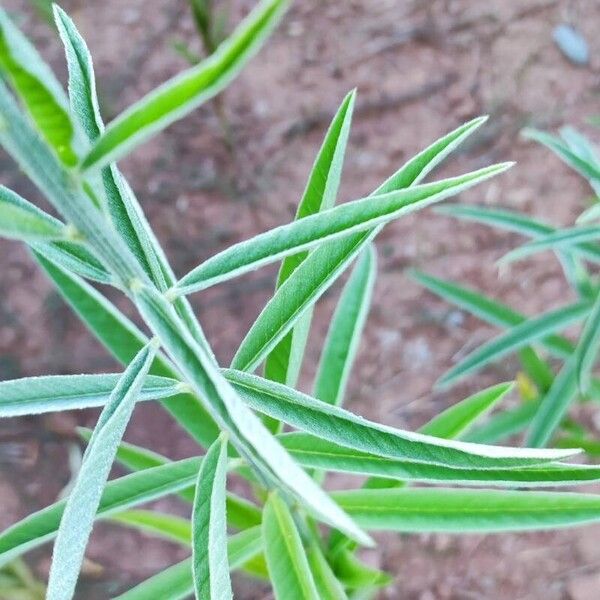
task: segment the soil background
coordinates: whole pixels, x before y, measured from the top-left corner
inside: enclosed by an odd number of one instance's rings
[[[591,193],[583,182],[545,149],[520,138],[520,130],[528,124],[549,130],[571,123],[599,142],[600,132],[586,124],[586,118],[600,113],[600,1],[532,1],[297,0],[266,47],[221,97],[234,148],[228,148],[212,102],[133,152],[121,165],[180,275],[221,249],[291,219],[328,122],[344,95],[355,86],[359,94],[339,201],[365,196],[415,152],[466,119],[489,113],[489,123],[437,173],[446,176],[505,160],[518,161],[512,171],[461,197],[462,201],[514,208],[556,224],[571,224]],[[556,261],[547,253],[500,272],[494,262],[521,239],[517,236],[450,220],[428,210],[393,223],[378,237],[379,274],[367,327],[348,390],[347,404],[352,410],[391,425],[416,429],[435,413],[485,385],[514,378],[519,365],[510,359],[450,390],[432,391],[435,380],[460,357],[493,335],[494,330],[431,296],[408,278],[406,269],[415,267],[477,287],[531,315],[572,300]],[[587,527],[554,533],[487,536],[381,536],[379,547],[365,558],[397,576],[394,584],[381,597],[408,600],[592,600],[600,597],[600,528]],[[155,86],[187,66],[171,45],[178,40],[201,52],[187,4],[182,0],[64,0],[63,7],[71,14],[86,39],[94,57],[103,113],[107,121]],[[118,367],[72,315],[20,245],[2,240],[0,244],[0,380],[30,375],[115,371]],[[78,464],[73,424],[94,424],[97,412],[0,422],[0,529],[55,500]],[[78,599],[106,599],[186,556],[183,548],[102,523],[94,531]],[[276,268],[269,268],[191,297],[219,359],[224,365],[272,292]],[[176,459],[194,454],[196,448],[158,405],[146,404],[138,408],[125,438]],[[24,0],[2,2],[65,80],[63,52],[53,31]],[[571,65],[552,42],[553,27],[570,21],[584,33],[590,45],[591,61],[585,68]],[[323,338],[339,292],[339,284],[320,302],[302,379],[304,389],[309,390]],[[19,174],[7,156],[0,153],[0,180],[37,202],[40,195]],[[271,597],[262,585],[235,577],[236,597],[251,600]],[[47,575],[50,548],[29,553],[28,562],[41,578]],[[254,3],[249,0],[232,1],[231,22],[237,21]],[[165,499],[157,507],[185,515],[186,507]],[[111,295],[129,314],[131,310],[117,296]]]

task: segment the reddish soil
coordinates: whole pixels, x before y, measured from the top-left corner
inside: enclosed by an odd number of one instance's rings
[[[519,130],[528,123],[551,130],[565,123],[579,126],[598,141],[599,133],[585,125],[586,117],[597,114],[600,89],[600,4],[588,1],[492,0],[488,2],[384,0],[298,0],[269,44],[223,96],[236,150],[228,151],[212,106],[205,106],[133,153],[122,165],[179,274],[228,245],[291,219],[330,115],[348,90],[357,86],[359,98],[340,197],[343,201],[364,195],[420,148],[466,119],[485,113],[492,115],[484,130],[441,171],[443,175],[462,172],[497,161],[517,160],[515,169],[460,199],[515,208],[557,224],[570,224],[590,193],[584,184],[545,149],[520,139]],[[515,376],[516,363],[510,360],[447,392],[431,391],[435,380],[463,353],[489,337],[493,330],[432,297],[407,278],[406,269],[413,266],[475,286],[531,314],[566,302],[571,296],[555,261],[544,255],[499,274],[494,262],[520,238],[469,224],[458,224],[429,210],[390,225],[378,239],[379,275],[372,309],[348,394],[348,404],[354,411],[396,426],[416,428],[431,415],[482,386]],[[600,529],[589,527],[554,533],[488,536],[385,536],[368,559],[396,574],[396,584],[381,596],[409,600],[593,600],[600,589]],[[94,55],[103,109],[107,120],[157,84],[186,66],[169,44],[179,38],[198,46],[185,2],[129,0],[69,1],[63,3],[82,31]],[[0,240],[0,379],[49,373],[102,372],[118,368],[63,304],[20,245]],[[93,424],[95,414],[0,422],[0,529],[53,501],[70,477],[66,459],[72,422]],[[99,525],[88,552],[93,563],[82,580],[80,599],[106,598],[185,556],[183,549],[108,525]],[[272,291],[273,267],[197,295],[192,300],[219,358],[225,363]],[[158,406],[146,405],[138,409],[126,438],[175,458],[193,454],[196,448]],[[591,46],[591,65],[581,69],[570,64],[552,43],[552,28],[569,18],[584,32]],[[58,72],[65,73],[62,51],[55,37],[23,0],[6,1]],[[303,381],[308,387],[337,295],[332,291],[318,308]],[[0,154],[0,180],[37,201],[37,192],[20,177],[7,157]],[[271,597],[263,587],[237,579],[239,598],[255,599]],[[28,561],[42,578],[48,567],[49,548],[31,554]],[[254,2],[235,0],[233,18],[238,19]],[[186,510],[170,501],[163,501],[164,509]]]

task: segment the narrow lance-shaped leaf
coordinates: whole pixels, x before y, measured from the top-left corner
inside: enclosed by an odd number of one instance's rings
[[[550,389],[542,399],[532,419],[525,439],[527,444],[536,447],[543,447],[548,443],[560,424],[570,405],[576,397],[577,391],[577,371],[578,363],[575,355],[564,362]]]
[[[480,418],[488,412],[509,393],[515,384],[511,382],[496,385],[474,394],[440,413],[418,430],[423,434],[450,439],[457,439],[470,429],[476,420]]]
[[[182,490],[194,484],[196,480],[201,460],[197,458],[191,458],[137,472],[108,482],[103,492],[96,518],[105,518],[114,514]],[[39,546],[50,540],[56,535],[65,508],[66,500],[61,500],[27,517],[0,533],[0,565],[5,564],[29,550]]]
[[[77,233],[74,228],[70,228],[4,186],[0,186],[0,236],[22,240],[49,259],[79,274],[104,283],[111,283],[111,277],[103,266],[83,244],[77,242]]]
[[[366,594],[368,598],[376,589],[386,587],[394,581],[392,576],[380,570],[370,567],[363,563],[349,550],[341,548],[335,553],[335,571],[336,575],[345,586],[351,590],[357,590],[358,594]]]
[[[108,401],[121,376],[117,374],[105,374],[101,375],[66,375],[31,377],[0,382],[0,417],[11,417],[104,406]],[[157,376],[148,376],[139,392],[138,401],[155,400],[171,397],[181,392],[182,386],[177,380]]]
[[[158,245],[133,193],[115,166],[111,165],[102,170],[101,179],[97,184],[103,188],[109,213],[117,229],[151,279],[164,291],[173,281],[166,281],[167,271],[162,253],[157,251]],[[104,130],[104,126],[98,104],[92,58],[84,40],[77,30],[75,24],[62,9],[54,5],[55,20],[64,45],[69,69],[69,97],[73,114],[79,118],[89,141],[94,142]]]
[[[596,202],[586,209],[580,214],[576,220],[576,224],[585,224],[593,221],[597,221],[600,217],[600,203]],[[600,183],[599,185],[599,192],[600,190]]]
[[[577,364],[577,375],[579,387],[583,393],[587,393],[590,387],[592,373],[600,347],[600,293],[598,293],[593,306],[587,318],[575,351],[575,355]]]
[[[102,260],[115,275],[115,280],[123,284],[140,275],[140,270],[125,243],[112,228],[106,226],[94,194],[90,196],[88,185],[60,164],[50,149],[33,129],[30,123],[24,116],[5,86],[0,81],[0,115],[4,120],[4,127],[0,128],[0,141],[6,150],[64,218],[77,229]]]
[[[531,139],[545,146],[551,150],[572,168],[588,179],[593,180],[600,180],[600,166],[594,161],[584,158],[576,152],[573,151],[568,145],[558,138],[547,133],[533,129],[525,129],[523,132],[524,137]]]
[[[192,522],[193,571],[196,597],[199,600],[211,600],[215,598],[233,598],[230,579],[227,552],[226,491],[227,461],[227,438],[222,436],[208,449],[199,472],[193,509]]]
[[[252,408],[322,438],[344,446],[390,458],[398,458],[457,467],[488,468],[504,466],[519,467],[569,456],[558,450],[542,450],[488,446],[441,439],[422,434],[393,428],[371,422],[348,411],[325,403],[285,386],[248,373],[227,370],[225,374],[245,403]]]
[[[296,599],[301,600],[320,600],[302,542],[292,516],[287,506],[276,493],[272,493],[264,508],[262,529],[267,563],[276,600]]]
[[[130,362],[148,340],[142,332],[110,302],[94,288],[77,276],[67,272],[62,268],[48,261],[38,254],[34,253],[35,258],[56,286],[66,301],[94,335],[111,353],[119,361],[124,364]],[[218,436],[219,431],[214,422],[201,405],[198,399],[187,393],[164,400],[163,405],[186,431],[204,447],[208,447]],[[150,372],[162,376],[173,376],[173,370],[158,356]]]
[[[68,232],[63,224],[4,186],[0,186],[0,236],[25,241],[44,241],[63,240],[68,237]]]
[[[584,159],[596,164],[600,164],[597,148],[589,139],[572,126],[565,126],[560,128],[560,135],[571,149]]]
[[[392,487],[391,480],[397,483],[404,481],[467,486],[520,487],[544,487],[569,486],[600,481],[600,467],[574,464],[550,463],[532,467],[479,469],[475,468],[456,468],[443,465],[431,464],[399,459],[390,459],[339,445],[309,434],[296,432],[281,435],[280,439],[283,445],[300,464],[308,468],[314,468],[376,478],[386,485],[378,487]],[[573,443],[569,447],[579,447],[573,439]],[[372,482],[369,487],[375,487]]]
[[[100,135],[104,129],[97,98],[94,70],[92,60],[86,44],[68,15],[57,4],[53,5],[54,20],[65,49],[69,72],[69,96],[71,112],[78,120],[89,141],[94,142]]]
[[[437,212],[461,219],[470,220],[537,238],[555,233],[556,229],[542,222],[535,220],[528,216],[509,210],[469,205],[455,204],[437,208]],[[583,295],[589,295],[590,284],[588,275],[583,268],[578,257],[573,254],[589,257],[593,260],[598,260],[600,256],[600,249],[593,244],[585,243],[572,248],[558,253],[558,257],[569,283]]]
[[[259,49],[278,22],[288,5],[287,0],[263,0],[211,57],[170,80],[133,105],[110,124],[82,162],[82,169],[102,166],[115,161],[143,141],[182,117],[219,92],[231,82],[249,60]]]
[[[156,344],[152,342],[141,350],[121,377],[99,419],[83,459],[83,463],[65,507],[55,544],[49,578],[47,596],[48,600],[70,600],[73,596],[88,540],[117,449],[134,408],[137,398],[156,352]]]
[[[30,242],[29,245],[35,254],[39,255],[66,271],[90,280],[105,284],[114,284],[113,276],[109,273],[101,262],[84,246],[80,244],[68,241],[58,241],[50,243],[44,243]]]
[[[536,401],[528,401],[514,408],[502,411],[495,414],[491,417],[484,424],[476,426],[464,436],[465,441],[469,441],[477,443],[494,444],[504,441],[510,437],[523,431],[530,423],[533,416],[537,410],[540,400]]]
[[[331,323],[323,349],[315,381],[314,396],[324,402],[340,406],[343,401],[346,385],[356,355],[369,308],[375,279],[376,267],[376,251],[372,245],[365,250],[355,266],[352,274],[343,290]]]
[[[161,513],[152,510],[133,509],[116,514],[108,518],[110,522],[139,530],[183,545],[189,548],[192,542],[192,531],[189,519],[167,514]]]
[[[62,9],[54,5],[55,21],[64,45],[69,71],[69,96],[72,112],[80,121],[89,141],[94,143],[104,130],[104,126],[100,112],[96,92],[95,78],[92,59],[84,40],[77,30],[75,24]],[[141,211],[134,211],[129,191],[115,165],[103,169],[97,184],[102,187],[109,213],[117,229],[149,276],[159,285],[162,275],[159,267],[151,260],[154,256],[144,247],[132,220]]]
[[[460,439],[472,427],[474,423],[493,408],[513,387],[513,383],[503,383],[481,391],[451,406],[434,417],[418,430],[420,433],[446,439]],[[378,477],[372,477],[364,483],[363,487],[368,488],[396,487],[400,483],[393,479],[387,482]]]
[[[590,303],[579,302],[530,318],[493,339],[487,342],[465,357],[455,366],[442,376],[437,384],[445,386],[455,383],[466,375],[474,372],[512,352],[520,349],[565,328],[574,322],[582,319],[590,312]]]
[[[243,340],[232,362],[232,368],[251,371],[259,365],[271,349],[294,325],[303,312],[315,302],[357,255],[364,243],[379,231],[379,226],[362,234],[350,235],[336,245],[325,244],[316,249],[293,273],[279,289],[263,310]],[[420,186],[407,190],[389,191],[389,197],[381,202],[381,209],[384,210],[388,200],[395,205],[393,198],[403,199],[398,202],[396,217],[418,210],[471,187],[507,169],[511,165],[501,164],[486,168],[458,177]],[[343,205],[331,211],[353,211],[356,206],[363,207],[362,203]],[[321,214],[301,220],[298,225],[304,224],[309,218],[316,219],[324,216]],[[337,255],[343,249],[339,262],[331,257],[330,252]],[[326,260],[318,258],[322,250],[330,256]],[[302,287],[306,292],[298,293],[298,281],[303,282]],[[313,261],[322,261],[317,270]],[[326,274],[321,273],[327,265]],[[361,201],[368,203],[369,199]],[[352,244],[351,250],[348,244]]]
[[[35,49],[23,35],[12,23],[4,10],[0,8],[0,69],[6,76],[29,113],[38,130],[63,163],[72,166],[76,164],[77,158],[73,145],[74,131],[68,112],[68,104],[63,90],[51,71]]]
[[[153,598],[164,600],[183,600],[194,593],[194,583],[192,573],[192,559],[189,558],[168,568],[117,597],[113,600],[146,600]],[[248,561],[260,553],[262,549],[262,540],[260,527],[256,527],[229,537],[227,547],[230,569],[234,570],[240,568]]]
[[[136,304],[146,322],[150,325],[181,370],[182,374],[195,392],[205,403],[205,407],[222,429],[230,434],[232,443],[240,453],[270,485],[280,486],[293,494],[313,515],[344,532],[360,543],[371,544],[370,538],[364,535],[330,499],[327,495],[291,458],[253,412],[247,408],[238,395],[201,348],[181,326],[179,320],[172,307],[163,296],[151,288],[141,287],[136,293]]]
[[[435,294],[472,314],[478,318],[493,325],[501,327],[511,327],[522,324],[528,318],[500,302],[487,297],[473,290],[449,281],[438,278],[413,269],[410,273],[411,278]],[[540,341],[547,349],[557,356],[563,358],[569,356],[573,351],[573,345],[565,338],[555,335],[551,335]]]
[[[346,96],[332,122],[312,168],[304,193],[297,210],[296,221],[333,207],[338,192],[355,101],[356,92],[353,91]],[[273,349],[266,360],[264,374],[268,378],[294,387],[299,373],[312,318],[312,311],[307,311],[296,325]],[[276,289],[280,287],[307,255],[305,251],[285,258],[282,263],[277,280]]]
[[[562,229],[527,243],[509,252],[500,259],[499,264],[505,264],[519,260],[545,250],[550,250],[557,251],[562,250],[579,249],[585,242],[597,242],[600,238],[600,227],[596,226],[578,226],[578,227]],[[585,257],[596,262],[600,262],[600,257],[595,254],[591,254],[585,253]]]
[[[600,521],[600,495],[546,492],[483,490],[464,490],[437,488],[403,488],[379,490],[359,490],[335,493],[334,497],[357,521],[370,530],[388,530],[404,532],[450,532],[455,533],[478,532],[487,533],[544,529],[551,529]]]
[[[276,228],[233,246],[209,259],[180,280],[173,290],[173,294],[189,294],[274,261],[305,248],[320,244],[383,224],[468,188],[505,169],[504,164],[492,167],[457,177],[397,190],[352,201]]]
[[[348,600],[348,597],[341,582],[337,578],[326,558],[323,552],[316,542],[312,542],[308,548],[306,554],[317,592],[320,600]]]

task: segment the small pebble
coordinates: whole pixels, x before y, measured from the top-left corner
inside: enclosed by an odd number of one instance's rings
[[[587,65],[589,62],[589,49],[587,41],[579,31],[570,25],[562,24],[554,28],[553,38],[556,44],[568,60],[577,65]]]

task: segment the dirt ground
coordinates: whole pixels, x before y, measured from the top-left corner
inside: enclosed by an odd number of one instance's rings
[[[586,118],[600,113],[600,1],[489,0],[485,2],[458,0],[297,0],[272,40],[222,97],[235,148],[229,151],[212,105],[204,107],[134,152],[122,165],[179,274],[233,243],[291,219],[330,116],[348,90],[356,86],[360,95],[339,200],[355,199],[367,193],[416,151],[466,119],[485,113],[492,117],[481,133],[439,172],[444,175],[463,172],[497,161],[516,160],[518,165],[505,175],[463,196],[462,200],[520,209],[556,224],[570,224],[589,194],[584,184],[546,150],[519,138],[520,128],[532,124],[552,131],[563,124],[577,125],[598,142],[600,133],[586,125]],[[516,363],[508,361],[449,391],[431,391],[435,380],[463,353],[490,337],[493,330],[430,296],[405,275],[412,266],[477,287],[530,314],[565,303],[571,298],[555,261],[545,255],[500,273],[493,263],[520,238],[423,212],[390,225],[378,239],[379,275],[366,332],[348,392],[348,405],[357,412],[395,426],[416,428],[435,413],[482,386],[514,377]],[[408,600],[592,600],[600,596],[600,528],[587,527],[557,533],[487,536],[382,536],[380,547],[366,558],[396,575],[396,582],[381,597]],[[199,48],[184,0],[64,0],[63,5],[74,18],[94,54],[103,111],[107,120],[159,83],[186,66],[171,44],[182,39]],[[118,368],[59,299],[20,244],[0,242],[0,379],[42,374],[112,371]],[[69,435],[73,422],[93,424],[95,413],[0,422],[0,529],[54,500],[70,477],[67,454],[74,445]],[[105,599],[185,556],[182,548],[108,525],[97,526],[79,598]],[[219,358],[225,364],[272,291],[275,268],[269,268],[191,298]],[[157,405],[138,408],[126,438],[177,459],[195,453],[195,447]],[[23,0],[4,1],[63,77],[65,70],[62,50],[53,33]],[[582,30],[590,43],[591,64],[576,68],[561,55],[551,39],[554,26],[569,20]],[[303,380],[308,389],[339,287],[325,297],[317,312]],[[0,157],[0,180],[37,201],[37,192],[19,176],[4,153]],[[270,598],[262,586],[236,578],[237,598]],[[49,547],[29,554],[29,563],[42,578],[49,565]],[[235,0],[232,18],[237,20],[254,2]],[[184,512],[184,508],[167,499],[158,506]]]

